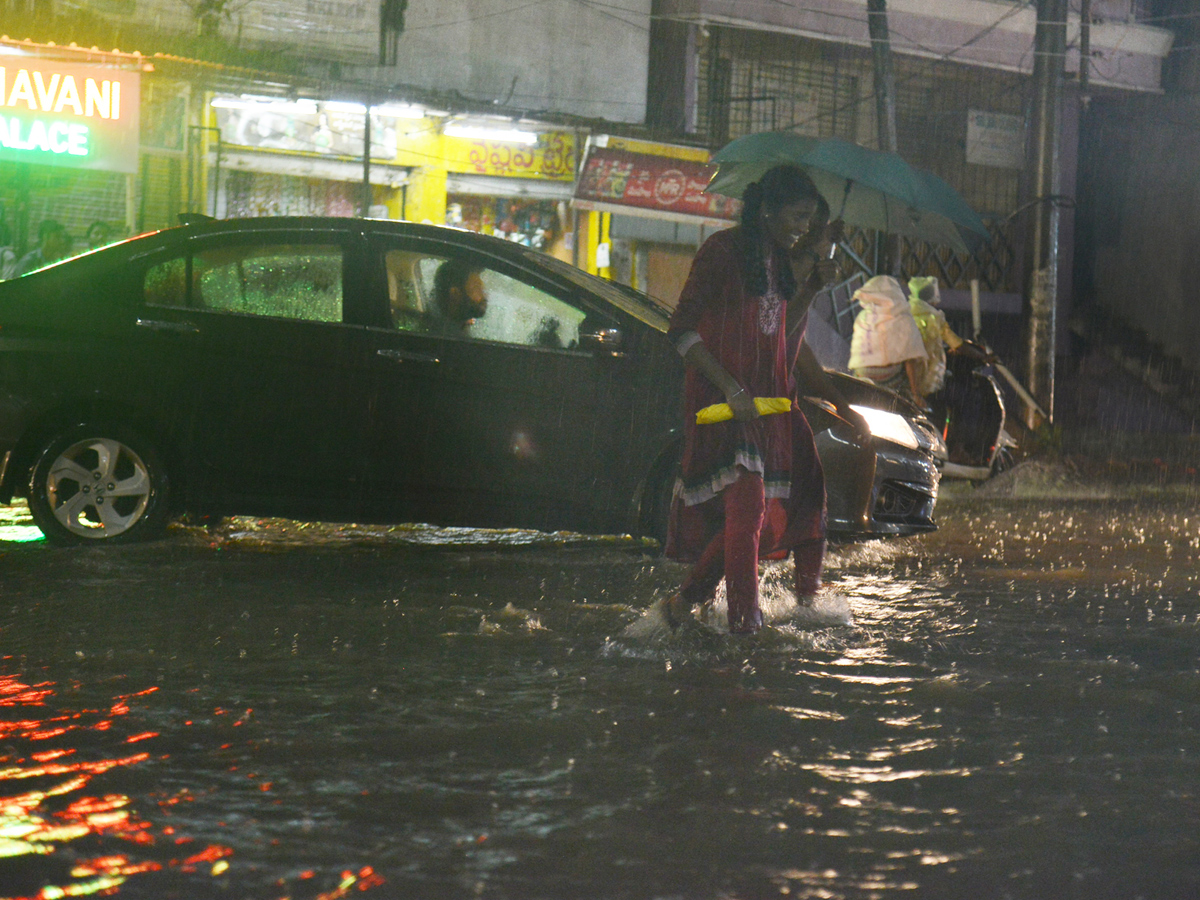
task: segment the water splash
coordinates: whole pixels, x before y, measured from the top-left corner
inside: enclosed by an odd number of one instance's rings
[[[496,616],[494,620],[485,615],[481,619],[479,627],[479,633],[489,635],[525,634],[546,630],[539,615],[531,611],[518,608],[510,601]]]
[[[859,543],[834,546],[825,554],[824,568],[827,572],[865,566],[878,567],[914,553],[916,548],[920,547],[921,537],[903,539],[895,538],[883,540],[872,540]]]
[[[852,626],[853,616],[849,599],[842,594],[827,588],[822,590],[810,605],[799,605],[791,587],[792,569],[790,562],[768,564],[760,576],[759,600],[764,622],[764,632],[779,631],[794,637],[812,630]],[[707,632],[709,636],[728,636],[728,609],[724,582],[721,582],[713,600],[700,606],[676,629],[671,629],[665,608],[667,597],[659,598],[638,618],[624,629],[621,637],[634,642],[653,643],[677,640],[699,631]]]

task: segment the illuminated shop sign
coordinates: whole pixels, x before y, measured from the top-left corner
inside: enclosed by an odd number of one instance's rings
[[[740,202],[717,194],[704,193],[715,167],[699,161],[631,151],[618,147],[593,144],[588,147],[575,192],[574,203],[579,208],[631,214],[695,217],[713,222],[734,221],[740,212]]]
[[[138,165],[140,73],[122,70],[0,57],[0,161],[14,161],[74,168],[136,173]]]

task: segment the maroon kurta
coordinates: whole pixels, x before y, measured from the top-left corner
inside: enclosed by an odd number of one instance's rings
[[[764,556],[824,538],[825,485],[810,426],[800,411],[764,416],[746,423],[734,420],[711,425],[696,425],[695,414],[700,408],[726,400],[722,392],[699,371],[688,367],[685,390],[685,440],[681,476],[674,498],[666,553],[672,558],[694,562],[724,521],[720,492],[736,480],[738,466],[762,476],[768,505],[760,551]],[[713,234],[699,250],[671,321],[670,336],[675,339],[694,331],[717,360],[752,397],[787,397],[796,402],[796,388],[792,373],[804,320],[788,339],[787,305],[778,276],[788,264],[786,254],[777,250],[768,262],[770,288],[763,297],[748,297],[744,287],[740,227]]]

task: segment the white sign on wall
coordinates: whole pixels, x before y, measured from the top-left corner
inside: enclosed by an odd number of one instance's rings
[[[968,109],[966,159],[968,163],[995,167],[1020,169],[1025,166],[1025,120],[1021,116]]]

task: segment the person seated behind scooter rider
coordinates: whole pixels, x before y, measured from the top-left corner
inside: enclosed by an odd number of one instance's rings
[[[433,330],[451,335],[466,336],[470,327],[478,319],[485,315],[487,310],[487,298],[482,279],[482,268],[464,259],[452,258],[442,263],[436,271],[434,279],[434,309],[432,310]]]
[[[990,352],[958,336],[948,325],[945,315],[939,307],[941,298],[937,277],[931,276],[920,276],[909,279],[910,307],[926,348],[927,359],[921,372],[920,385],[922,396],[926,397],[942,389],[945,383],[947,353],[960,353],[979,362],[994,362],[995,358]]]
[[[923,398],[941,389],[945,381],[947,347],[952,352],[962,346],[963,340],[949,327],[944,313],[938,307],[940,303],[940,293],[937,278],[933,276],[918,276],[910,279],[908,283],[910,308],[926,349],[926,360],[919,368],[919,389]]]
[[[854,323],[850,347],[849,368],[854,375],[867,378],[922,405],[924,401],[920,386],[921,369],[927,357],[924,342],[900,283],[892,276],[874,276],[852,295],[861,305]]]

